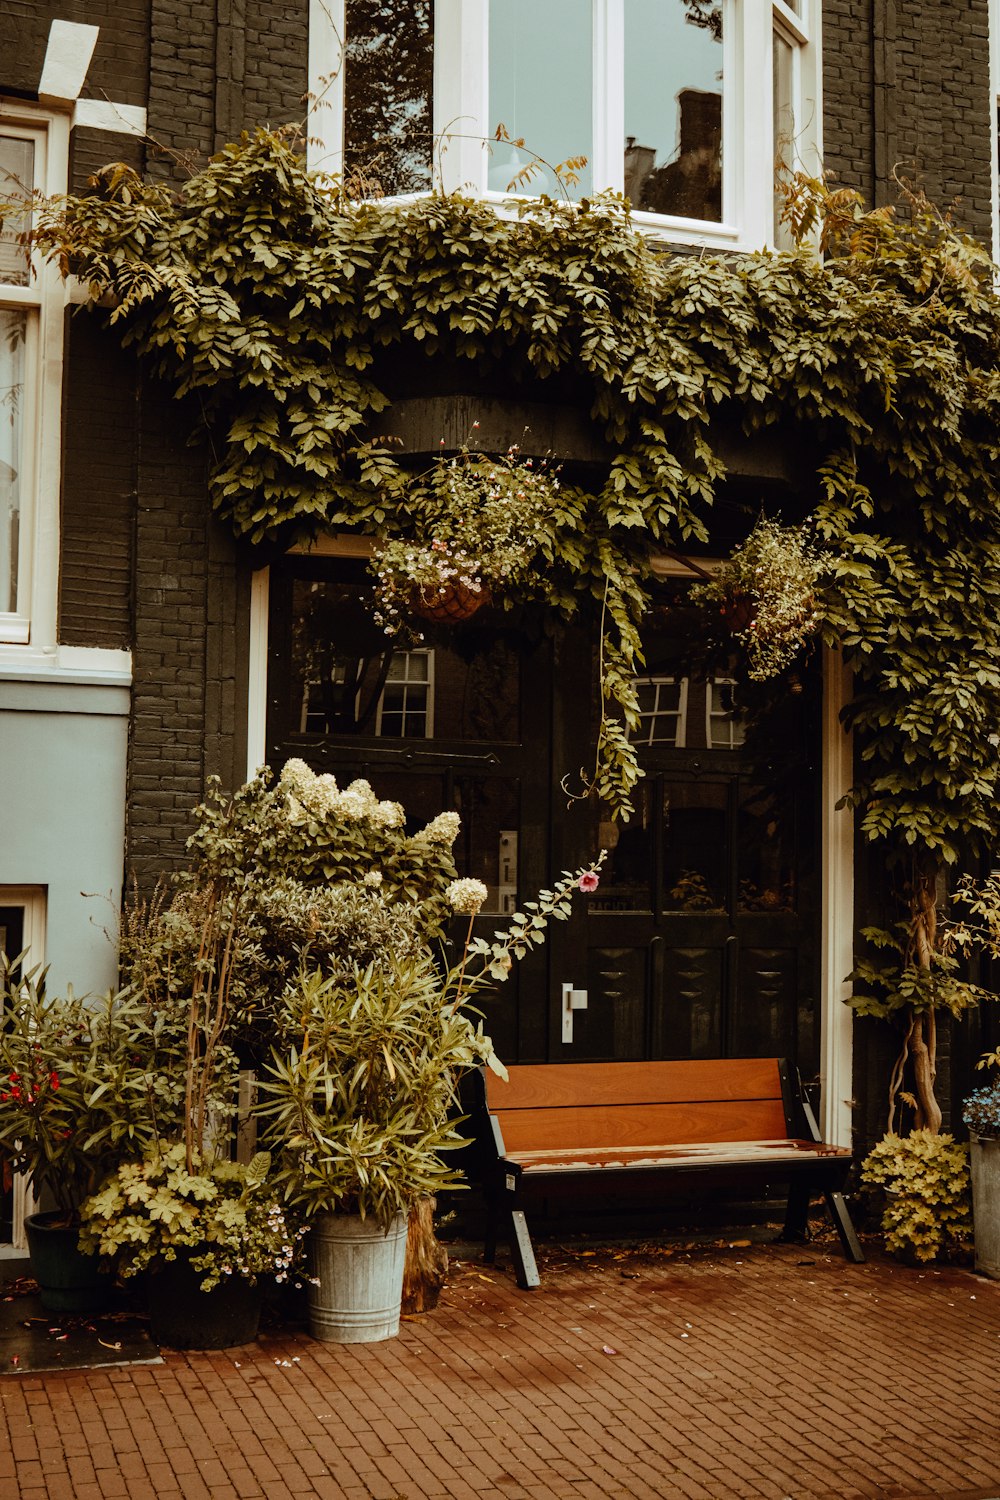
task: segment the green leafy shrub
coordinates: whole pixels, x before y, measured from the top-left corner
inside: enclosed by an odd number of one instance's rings
[[[177,1125],[183,1118],[183,1086],[176,1086],[185,1030],[176,1006],[157,1016],[142,995],[126,992],[97,997],[47,996],[38,971],[24,975],[0,952],[0,1150],[14,1169],[27,1175],[36,1193],[50,1196],[64,1221],[74,1222],[80,1202],[123,1154],[141,1154],[159,1129]]]
[[[459,1081],[469,1069],[483,1064],[506,1076],[487,1035],[466,1003],[482,986],[506,980],[514,962],[543,942],[548,922],[567,918],[575,890],[592,891],[598,883],[596,867],[569,873],[510,918],[509,928],[490,941],[472,937],[473,923],[488,890],[474,878],[451,881],[447,895],[454,912],[468,917],[467,938],[458,962],[445,971],[427,948],[407,958],[386,947],[363,969],[303,972],[282,995],[273,1017],[278,1043],[260,1085],[262,1138],[275,1154],[277,1178],[289,1202],[308,1216],[326,1212],[370,1213],[383,1222],[443,1188],[465,1185],[446,1163],[446,1154],[464,1144],[456,1111]]]
[[[972,1225],[968,1149],[948,1134],[934,1134],[921,1128],[904,1137],[888,1133],[874,1148],[863,1164],[861,1175],[863,1184],[882,1193],[881,1225],[888,1251],[925,1263],[963,1248],[972,1234]]]
[[[268,1180],[271,1158],[267,1152],[258,1152],[247,1165],[220,1159],[197,1159],[192,1170],[182,1141],[161,1150],[152,1150],[140,1161],[125,1161],[82,1206],[80,1248],[113,1258],[117,1272],[126,1278],[176,1259],[178,1252],[192,1251],[190,1265],[203,1274],[202,1290],[211,1290],[225,1278],[236,1275],[252,1280],[265,1273],[283,1281],[297,1264],[304,1227],[288,1214],[274,1183]]]

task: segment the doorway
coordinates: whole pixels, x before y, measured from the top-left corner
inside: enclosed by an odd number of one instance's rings
[[[272,570],[269,597],[267,759],[276,768],[294,756],[346,783],[357,776],[369,780],[379,797],[401,801],[415,830],[445,808],[459,811],[463,828],[454,852],[459,872],[483,880],[490,893],[476,930],[490,937],[508,914],[560,875],[608,849],[599,891],[577,901],[570,921],[552,924],[547,942],[481,1005],[498,1051],[505,1062],[781,1055],[789,1057],[807,1080],[817,1076],[819,1059],[818,684],[804,681],[766,734],[748,741],[728,679],[699,676],[678,657],[649,652],[656,666],[638,683],[642,720],[637,739],[643,770],[632,820],[612,823],[591,801],[572,801],[559,785],[564,772],[579,765],[595,735],[594,672],[590,638],[583,632],[547,633],[485,609],[469,624],[400,650],[373,621],[365,564],[349,559],[290,557]],[[586,990],[586,1008],[573,1009],[570,1041],[565,1029],[565,988]]]

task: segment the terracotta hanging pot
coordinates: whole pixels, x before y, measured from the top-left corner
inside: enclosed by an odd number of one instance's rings
[[[734,635],[748,628],[756,616],[756,609],[754,601],[748,595],[740,594],[729,597],[721,607],[721,612],[728,628]]]
[[[440,624],[457,624],[468,620],[485,604],[490,603],[490,591],[485,585],[476,591],[459,582],[446,584],[440,587],[422,586],[415,587],[410,598],[411,611],[423,619]]]

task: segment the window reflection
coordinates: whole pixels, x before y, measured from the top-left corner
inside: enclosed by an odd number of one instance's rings
[[[719,222],[722,217],[722,7],[708,0],[627,0],[625,7],[625,192],[634,208],[656,213]]]
[[[18,565],[21,513],[21,492],[20,475],[23,465],[22,449],[23,445],[22,414],[24,408],[25,344],[28,314],[14,310],[0,310],[0,611],[16,611],[18,595]]]
[[[291,586],[291,660],[282,682],[285,724],[296,734],[315,737],[356,735],[395,739],[516,741],[519,736],[519,656],[506,640],[479,629],[450,634],[449,641],[406,650],[391,642],[371,616],[369,588],[360,584],[295,577]]]
[[[739,869],[738,908],[741,912],[788,913],[796,909],[796,864],[794,854],[794,828],[791,804],[783,800],[777,791],[753,787],[741,791],[739,815]]]
[[[724,783],[676,783],[669,787],[662,832],[664,875],[664,909],[668,911],[703,914],[719,914],[727,911],[728,861],[727,816],[728,789]]]
[[[30,194],[34,186],[34,142],[14,136],[0,134],[0,200],[7,198],[14,199]],[[18,242],[18,236],[30,226],[30,213],[8,212],[0,226],[0,281],[15,285],[26,285],[29,280],[29,260],[27,252]]]
[[[607,851],[599,888],[588,900],[591,911],[648,912],[652,910],[654,839],[653,791],[649,782],[640,782],[634,793],[635,811],[628,823],[603,817],[597,829],[597,847]]]
[[[588,157],[588,165],[581,171],[574,197],[592,192],[590,161],[593,155],[593,41],[592,0],[547,0],[541,5],[534,0],[491,0],[489,24],[489,92],[487,122],[491,137],[502,125],[512,142],[493,141],[488,180],[490,191],[559,194],[562,189],[550,170],[541,165],[526,181],[518,181],[518,173],[540,158],[551,167],[578,155]],[[521,138],[523,148],[510,143]]]
[[[355,196],[393,195],[427,190],[432,183],[433,0],[348,0],[345,9],[346,30],[344,131],[345,171]]]

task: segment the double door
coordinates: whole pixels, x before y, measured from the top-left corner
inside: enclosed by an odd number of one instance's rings
[[[577,918],[573,984],[587,989],[586,1007],[572,1011],[572,1040],[561,1040],[567,1029],[560,1018],[558,1051],[577,1060],[785,1055],[795,1059],[806,1077],[817,1069],[817,974],[809,785],[794,777],[776,786],[750,764],[685,766],[681,763],[653,766],[641,786],[635,818],[623,826],[604,822],[597,839],[607,850],[601,885]]]
[[[295,755],[345,781],[364,775],[380,796],[402,801],[414,829],[448,807],[462,814],[462,832],[454,853],[460,873],[482,879],[490,894],[477,928],[489,938],[513,910],[560,874],[607,850],[599,890],[576,900],[570,921],[552,923],[546,945],[482,1002],[488,1026],[505,1061],[540,1061],[789,1055],[809,1078],[818,1066],[818,903],[815,875],[816,746],[806,696],[773,739],[747,744],[721,684],[687,679],[676,666],[644,680],[640,754],[645,769],[630,822],[610,821],[591,800],[568,801],[559,778],[582,759],[594,737],[595,677],[587,639],[512,631],[484,610],[469,626],[395,654],[369,620],[367,585],[357,567],[297,561],[272,577],[267,752],[273,766]],[[586,1001],[567,1016],[566,989],[586,992]]]

